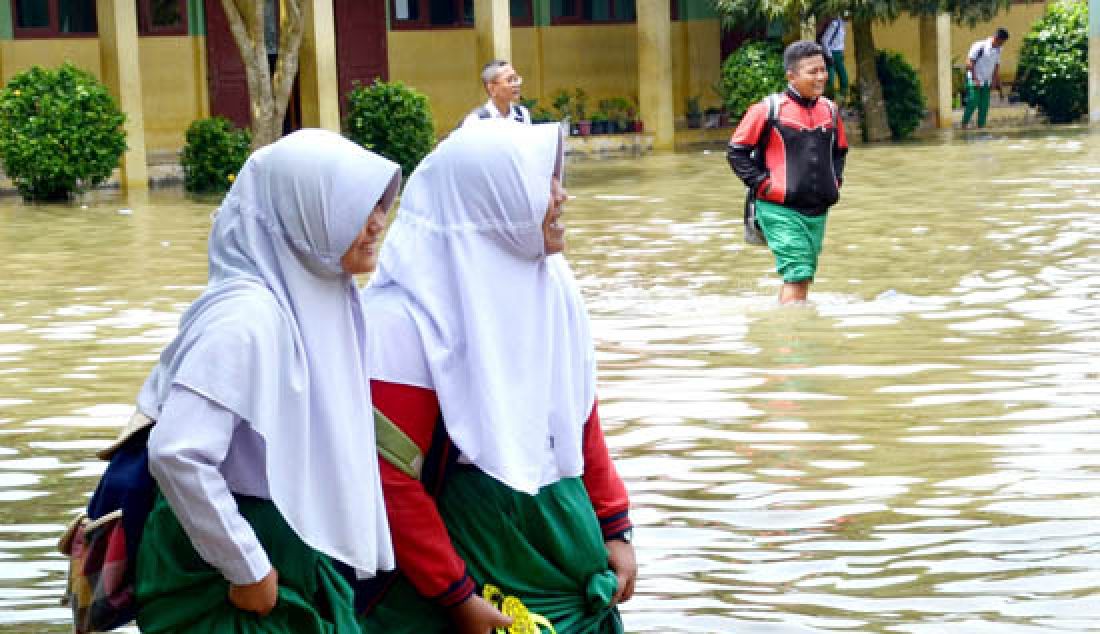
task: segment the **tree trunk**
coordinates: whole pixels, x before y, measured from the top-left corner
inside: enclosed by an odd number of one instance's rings
[[[281,136],[289,98],[298,69],[299,50],[303,32],[302,0],[282,0],[283,16],[280,26],[279,51],[274,77],[270,71],[264,34],[264,0],[221,0],[232,34],[240,52],[245,69],[249,93],[252,142],[253,151],[273,142]]]
[[[891,133],[888,123],[882,89],[877,73],[875,60],[877,52],[874,45],[871,19],[856,17],[852,20],[862,111],[863,127],[865,140],[872,142],[891,139]]]

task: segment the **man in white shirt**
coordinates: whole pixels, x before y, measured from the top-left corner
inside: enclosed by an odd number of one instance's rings
[[[481,73],[481,79],[489,98],[487,102],[469,113],[462,124],[479,119],[504,118],[508,117],[522,123],[532,124],[531,115],[527,108],[518,103],[523,79],[507,60],[494,60],[485,65]]]
[[[967,127],[976,108],[978,112],[978,128],[984,128],[986,124],[992,87],[1000,89],[999,65],[1001,49],[1010,36],[1006,29],[998,28],[994,36],[975,42],[970,49],[967,61],[967,100],[961,124],[962,129]]]
[[[849,80],[844,61],[846,30],[844,18],[839,16],[832,19],[828,24],[822,34],[819,41],[822,47],[831,58],[831,62],[828,66],[828,74],[827,86],[830,91],[834,90],[834,78],[838,79],[839,85],[833,93],[834,101],[840,104],[847,103]]]

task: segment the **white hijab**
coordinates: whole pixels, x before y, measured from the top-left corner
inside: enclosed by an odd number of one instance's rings
[[[422,162],[409,179],[398,214],[384,244],[377,273],[363,297],[369,307],[372,293],[384,293],[392,285],[403,289],[425,353],[433,385],[439,399],[447,431],[468,461],[515,490],[534,495],[545,484],[548,461],[559,479],[583,473],[583,429],[595,400],[595,359],[586,310],[570,269],[562,255],[546,256],[542,226],[551,193],[551,179],[561,161],[560,128],[554,124],[528,126],[508,120],[478,120],[455,131]],[[389,354],[374,366],[374,378],[396,382],[410,375],[398,359]]]
[[[365,319],[353,278],[342,270],[339,261],[363,227],[376,202],[389,209],[401,183],[399,167],[332,132],[304,129],[255,152],[247,161],[217,213],[209,240],[209,277],[207,289],[182,316],[177,337],[168,345],[138,396],[138,410],[155,420],[173,384],[187,387],[233,412],[264,438],[268,481],[272,499],[294,531],[310,546],[355,568],[361,577],[393,566],[393,555],[381,491],[369,393]]]

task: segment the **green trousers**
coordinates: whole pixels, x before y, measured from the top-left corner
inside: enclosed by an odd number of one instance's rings
[[[988,113],[990,105],[991,91],[991,86],[978,86],[968,80],[967,84],[968,92],[968,97],[962,120],[962,125],[967,126],[976,108],[978,113],[977,125],[980,129],[986,126]]]
[[[355,618],[351,588],[326,556],[307,546],[293,531],[271,501],[237,495],[238,509],[252,527],[279,575],[278,601],[274,610],[264,617],[237,609],[228,600],[228,581],[198,555],[165,499],[159,496],[146,523],[137,559],[136,592],[140,610],[136,621],[142,634],[361,634]]]
[[[776,260],[776,270],[786,283],[812,282],[816,274],[818,258],[822,248],[828,213],[817,216],[808,216],[782,205],[757,199],[756,204],[757,221],[766,237],[767,243]]]
[[[479,588],[488,582],[500,588],[504,594],[518,597],[528,609],[550,620],[559,634],[620,634],[624,631],[617,608],[610,602],[618,584],[615,574],[610,569],[599,523],[580,477],[566,479],[546,487],[535,496],[516,492],[475,468],[461,466],[450,478],[437,504],[453,543]],[[393,585],[378,605],[360,621],[364,634],[440,634],[451,631],[448,621],[441,608],[419,595],[404,576]]]
[[[833,63],[828,66],[828,89],[833,90],[834,82],[834,78],[839,79],[839,86],[833,93],[835,102],[846,102],[848,97],[849,79],[844,60],[844,55],[843,51],[831,51]]]

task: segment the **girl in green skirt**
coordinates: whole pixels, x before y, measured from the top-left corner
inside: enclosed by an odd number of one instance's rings
[[[624,631],[616,605],[632,596],[636,573],[626,490],[609,457],[597,412],[595,355],[585,306],[563,252],[566,243],[562,216],[567,195],[561,185],[562,146],[559,127],[492,120],[471,122],[454,132],[413,172],[364,303],[372,318],[372,400],[405,440],[407,452],[391,452],[384,441],[383,485],[399,571],[361,620],[365,631],[389,634],[451,632],[482,634],[529,616],[564,634],[611,634]],[[528,609],[514,611],[515,599]]]
[[[362,423],[373,411],[367,390],[366,324],[352,275],[373,270],[386,214],[399,189],[398,165],[362,149],[332,132],[301,130],[251,155],[216,215],[209,241],[209,287],[182,316],[178,335],[165,350],[139,394],[137,418],[154,423],[147,442],[149,469],[160,489],[137,553],[136,593],[139,606],[138,625],[144,633],[230,633],[357,634],[350,586],[334,569],[330,557],[350,565],[362,578],[394,564],[381,494],[373,427]]]

